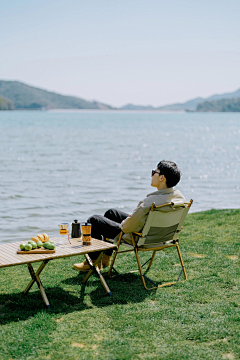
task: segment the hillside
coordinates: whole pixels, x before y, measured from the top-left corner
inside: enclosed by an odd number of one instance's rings
[[[14,110],[14,105],[12,101],[3,97],[0,97],[0,110]]]
[[[8,81],[0,80],[0,110],[18,110],[29,109],[27,110],[56,109],[114,109],[112,106],[95,101],[87,101],[81,98],[70,96],[66,96],[31,86],[25,84],[17,81]],[[207,111],[220,112],[240,112],[240,88],[236,92],[221,94],[216,94],[204,99],[200,97],[193,99],[183,103],[177,103],[159,107],[154,107],[150,105],[146,106],[130,104],[121,107],[120,110],[147,110],[170,111],[194,111],[203,112]]]
[[[155,110],[155,108],[154,107],[149,105],[150,106],[135,105],[131,104],[127,104],[127,105],[121,107],[120,110]]]
[[[36,110],[44,108],[47,109],[112,109],[111,106],[94,101],[92,102],[76,97],[70,96],[66,96],[34,87],[25,84],[17,81],[6,81],[0,80],[0,96],[5,98],[11,101],[16,109],[25,109]]]
[[[184,103],[178,103],[170,105],[162,106],[163,107],[158,107],[157,110],[165,111],[169,110],[170,111],[176,111],[187,110],[194,111],[200,102],[204,101],[204,99],[200,97],[197,98],[193,99],[188,101]]]
[[[235,98],[216,100],[214,101],[206,101],[198,105],[196,111],[201,112],[240,112],[240,97],[236,99],[233,99]]]
[[[146,106],[138,105],[131,104],[131,103],[121,107],[120,110],[151,110],[170,111],[180,111],[189,110],[193,111],[196,110],[197,105],[203,101],[205,100],[202,98],[197,98],[192,100],[191,100],[184,103],[178,103],[164,106],[158,107],[154,107],[150,105]]]
[[[199,104],[203,103],[207,101],[216,101],[224,99],[233,99],[240,98],[240,88],[236,91],[231,93],[217,94],[216,94],[204,99],[205,98],[198,97],[183,103],[176,103],[159,107],[146,106],[142,106],[131,104],[126,105],[120,108],[120,109],[125,110],[125,109],[132,110],[149,110],[170,111],[196,111]],[[229,111],[235,111],[233,110],[226,110]],[[205,110],[208,111],[210,110]]]

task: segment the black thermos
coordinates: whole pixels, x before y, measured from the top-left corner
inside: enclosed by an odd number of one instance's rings
[[[78,220],[74,220],[74,223],[72,223],[72,228],[71,237],[74,238],[80,238],[81,234],[80,227],[80,222],[79,224]]]

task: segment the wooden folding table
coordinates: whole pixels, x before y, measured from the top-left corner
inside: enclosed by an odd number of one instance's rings
[[[108,295],[112,296],[112,294],[101,273],[98,266],[106,250],[112,249],[116,249],[116,245],[95,239],[92,238],[91,245],[82,245],[81,239],[71,239],[71,244],[58,244],[58,238],[52,238],[56,246],[56,253],[38,254],[17,254],[17,251],[21,242],[8,243],[4,244],[0,244],[0,268],[25,264],[27,264],[31,277],[32,278],[28,285],[24,291],[26,295],[36,281],[43,299],[47,307],[51,307],[40,279],[40,274],[50,260],[79,255],[84,255],[90,267],[90,269],[82,282],[85,284],[94,272],[99,278]],[[101,251],[98,257],[93,263],[88,254],[96,251]],[[31,263],[43,261],[35,273]]]

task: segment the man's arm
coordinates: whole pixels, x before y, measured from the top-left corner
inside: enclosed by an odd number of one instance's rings
[[[144,203],[142,200],[138,205],[136,209],[133,211],[132,215],[128,216],[125,220],[123,220],[120,226],[122,230],[124,233],[137,232],[141,231],[146,221],[148,212],[149,212],[150,208],[149,209],[145,207],[144,208]]]

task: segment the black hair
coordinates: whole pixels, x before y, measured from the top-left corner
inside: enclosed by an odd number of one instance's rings
[[[164,175],[166,179],[166,184],[168,188],[175,186],[180,180],[181,176],[181,173],[178,167],[174,162],[162,160],[158,163],[157,167],[160,171],[160,175]]]

